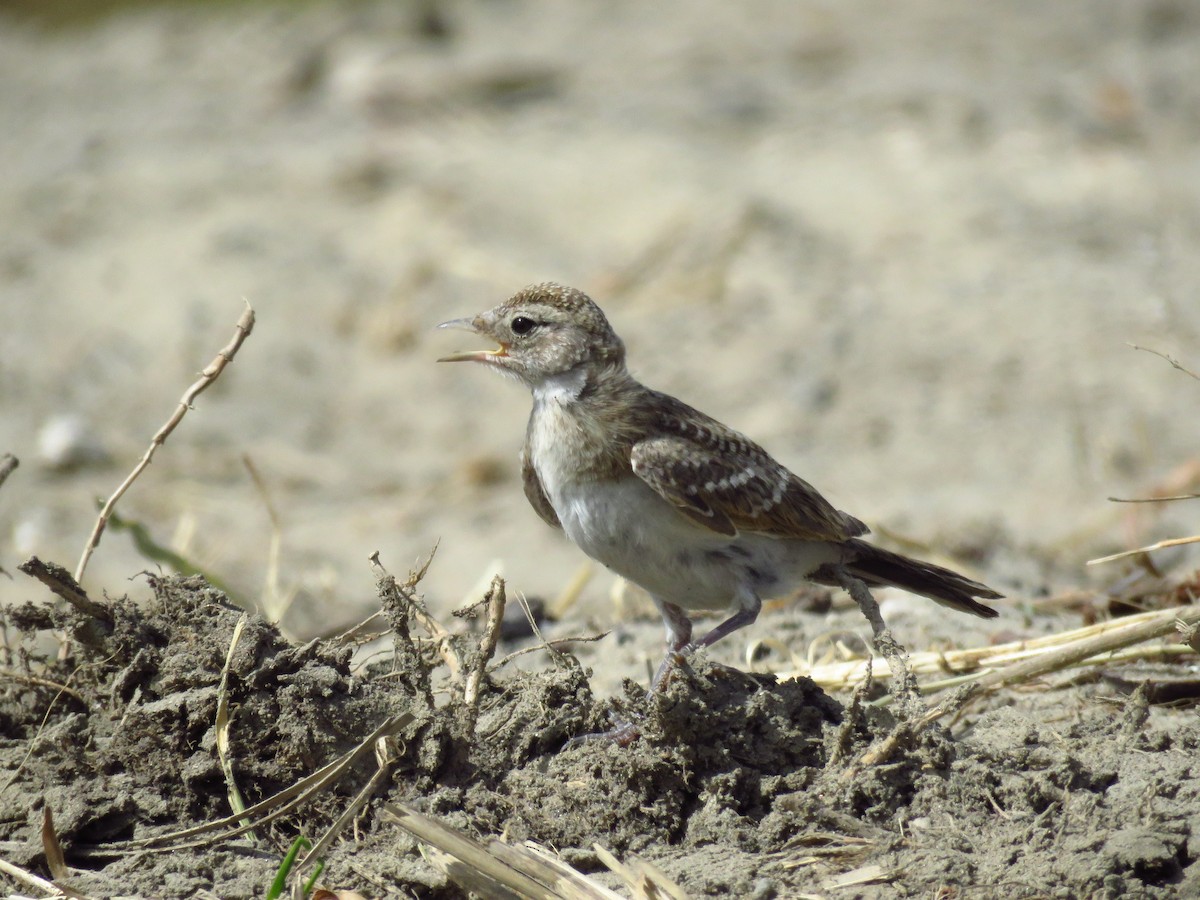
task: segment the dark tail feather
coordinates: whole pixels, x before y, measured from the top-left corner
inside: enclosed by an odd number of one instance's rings
[[[944,606],[985,618],[993,618],[998,615],[997,611],[979,602],[974,598],[997,599],[1004,596],[984,585],[946,568],[906,557],[874,546],[857,539],[851,539],[843,545],[847,551],[845,569],[868,584],[874,586],[894,586],[925,596]],[[811,578],[819,583],[838,585],[836,580],[818,570]]]

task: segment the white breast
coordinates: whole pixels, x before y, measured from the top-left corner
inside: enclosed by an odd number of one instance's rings
[[[618,481],[570,485],[559,491],[552,501],[566,534],[583,552],[654,594],[691,608],[725,608],[735,594],[739,575],[727,565],[714,566],[705,554],[729,546],[729,539],[695,525],[635,476],[631,475]]]

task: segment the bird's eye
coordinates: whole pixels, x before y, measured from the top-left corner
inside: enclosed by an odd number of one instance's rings
[[[537,323],[528,317],[518,316],[511,321],[510,327],[514,334],[519,335],[527,335],[536,327]]]

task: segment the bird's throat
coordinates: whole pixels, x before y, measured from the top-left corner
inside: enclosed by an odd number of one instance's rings
[[[532,388],[535,404],[563,404],[578,401],[588,383],[588,373],[584,367],[580,366],[566,372],[546,377]]]

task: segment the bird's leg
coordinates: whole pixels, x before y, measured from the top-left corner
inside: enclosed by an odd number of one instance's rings
[[[693,628],[692,622],[678,605],[653,597],[663,618],[666,631],[667,652],[652,681],[647,700],[664,690],[673,672],[682,662],[684,653],[690,645]],[[609,740],[625,747],[642,735],[640,725],[635,721],[628,722],[617,720],[614,727],[608,731],[578,736],[569,740],[565,746],[569,747],[600,740]]]
[[[698,648],[710,646],[734,632],[753,623],[757,619],[762,607],[761,599],[749,591],[739,596],[739,608],[730,616],[694,642],[691,641],[692,623],[679,606],[663,601],[656,601],[667,625],[667,640],[668,652],[659,667],[650,688],[650,694],[663,692],[673,671],[681,664],[686,654]]]
[[[924,705],[920,700],[918,686],[907,662],[907,653],[904,647],[898,643],[884,621],[877,603],[865,582],[849,573],[842,564],[831,567],[838,584],[850,594],[871,625],[875,649],[886,659],[895,680],[895,695],[904,711],[916,714],[924,711]]]
[[[739,597],[738,610],[694,642],[692,640],[693,625],[681,607],[673,603],[654,598],[666,625],[667,652],[652,681],[649,694],[660,693],[665,689],[672,673],[682,662],[687,653],[696,649],[710,646],[732,633],[753,623],[761,612],[762,600],[749,591]]]
[[[656,672],[647,695],[647,700],[665,690],[672,674],[683,663],[686,653],[699,648],[710,646],[732,633],[753,623],[761,612],[762,600],[749,591],[739,595],[738,609],[731,615],[697,640],[692,642],[693,624],[681,607],[668,601],[653,597],[665,623],[667,652]],[[640,725],[635,722],[618,722],[610,731],[578,736],[567,741],[567,747],[599,740],[610,740],[624,747],[642,735]]]
[[[738,609],[730,616],[712,629],[695,642],[694,647],[709,647],[734,632],[755,622],[762,609],[762,600],[756,595],[748,591],[739,596]]]
[[[665,624],[667,652],[659,666],[651,683],[649,695],[662,692],[665,688],[673,672],[683,660],[683,655],[691,644],[693,625],[681,607],[673,603],[654,598]]]

